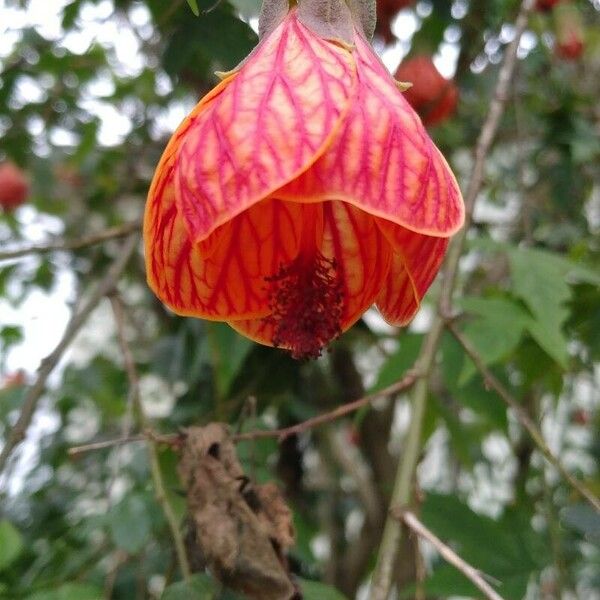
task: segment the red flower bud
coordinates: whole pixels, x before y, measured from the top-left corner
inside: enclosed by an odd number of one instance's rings
[[[546,12],[550,11],[553,7],[561,1],[562,0],[537,0],[536,5],[536,9],[541,12]]]
[[[11,162],[5,162],[0,165],[0,205],[6,212],[10,212],[25,202],[29,193],[29,184],[21,169]]]
[[[404,94],[407,101],[417,112],[426,126],[430,126],[444,121],[453,115],[456,110],[459,93],[454,81],[445,79],[439,72],[429,56],[417,56],[407,60],[400,65],[395,74],[395,78],[399,81],[413,84]]]
[[[556,42],[556,54],[560,57],[567,60],[577,60],[583,53],[585,44],[584,43],[585,36],[584,31],[584,27],[581,15],[577,7],[572,4],[566,3],[559,6],[554,9],[554,15]]]

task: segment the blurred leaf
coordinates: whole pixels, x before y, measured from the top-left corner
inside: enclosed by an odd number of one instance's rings
[[[531,320],[527,314],[518,304],[502,298],[482,298],[466,297],[459,300],[459,305],[466,311],[478,317],[469,321],[462,331],[476,350],[478,354],[486,365],[494,364],[508,357],[518,345],[525,329]],[[477,370],[474,365],[469,359],[465,364],[459,379],[460,384],[467,383]]]
[[[139,495],[128,495],[117,505],[111,510],[107,516],[113,541],[115,545],[125,550],[129,553],[134,554],[138,552],[142,549],[148,538],[151,530],[151,523],[146,504]]]
[[[221,587],[213,578],[205,574],[194,574],[188,582],[182,581],[172,584],[165,589],[160,600],[213,600]]]
[[[197,2],[197,0],[187,0],[188,4],[195,16],[199,16],[200,14]]]
[[[379,371],[377,381],[370,391],[373,392],[380,390],[397,382],[405,375],[407,370],[413,366],[421,348],[422,336],[413,334],[404,331],[399,337],[399,348],[386,359]]]
[[[424,588],[428,595],[446,598],[453,596],[459,596],[467,598],[479,598],[481,593],[462,573],[452,566],[444,562],[435,567],[433,571],[426,579],[424,583]],[[411,585],[400,594],[400,598],[414,599],[415,586]],[[498,592],[502,593],[501,587]]]
[[[2,357],[0,357],[0,363],[8,353],[9,348],[19,343],[23,340],[23,332],[20,326],[7,325],[0,328],[0,347],[2,350]]]
[[[346,597],[336,589],[330,586],[317,582],[298,578],[299,585],[303,594],[304,600],[346,600]]]
[[[469,360],[461,346],[451,334],[447,333],[443,336],[442,347],[442,353],[443,359],[441,364],[444,381],[448,389],[452,394],[456,402],[472,410],[481,418],[488,422],[492,428],[507,430],[507,414],[505,405],[495,392],[486,388],[481,376],[475,375],[465,384],[460,382],[459,374],[465,370],[465,366]]]
[[[102,600],[104,597],[102,591],[98,588],[91,585],[76,583],[68,583],[52,590],[40,591],[26,597],[26,600]]]
[[[531,572],[538,570],[547,558],[541,554],[534,558],[530,553],[530,547],[540,548],[545,546],[527,541],[527,537],[536,534],[520,526],[515,528],[513,519],[508,520],[506,524],[476,513],[460,501],[456,496],[435,494],[427,494],[422,513],[423,522],[440,538],[454,547],[458,554],[473,566],[496,578],[502,582],[503,597],[521,599],[525,593]],[[493,544],[488,543],[493,539]]]
[[[215,371],[216,382],[220,397],[224,397],[227,393],[239,369],[252,346],[252,342],[239,334],[225,323],[211,322],[207,324],[207,333],[211,350],[212,360]]]
[[[172,74],[189,74],[205,81],[213,77],[211,71],[232,69],[248,55],[257,42],[257,36],[251,28],[234,15],[230,5],[222,1],[214,10],[203,14],[197,19],[186,18],[180,22],[170,38],[164,52],[163,63],[166,70]]]
[[[23,538],[18,530],[8,520],[4,519],[0,521],[0,571],[4,570],[12,564],[21,554],[24,548]]]

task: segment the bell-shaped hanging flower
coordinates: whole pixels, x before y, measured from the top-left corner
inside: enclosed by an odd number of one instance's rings
[[[236,70],[223,76],[223,81],[202,99],[173,135],[157,168],[147,202],[144,229],[148,282],[160,299],[177,314],[228,322],[234,329],[261,343],[288,349],[296,357],[316,357],[330,341],[353,325],[374,302],[388,322],[403,326],[410,321],[440,267],[450,236],[462,226],[464,210],[461,195],[451,170],[367,41],[374,29],[374,0],[265,0],[260,18],[260,44]]]

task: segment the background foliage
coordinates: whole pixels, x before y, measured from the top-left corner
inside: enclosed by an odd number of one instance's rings
[[[460,327],[486,363],[542,429],[549,444],[571,472],[600,494],[600,239],[600,8],[596,2],[577,0],[586,22],[586,50],[578,61],[562,61],[554,55],[551,17],[535,13],[523,42],[514,86],[497,143],[487,163],[485,186],[461,268]],[[59,234],[71,239],[139,218],[153,170],[172,128],[215,81],[212,72],[237,65],[257,41],[247,20],[257,13],[257,0],[224,1],[199,0],[200,16],[195,18],[184,1],[142,0],[0,1],[0,156],[18,163],[31,177],[32,193],[27,206],[0,217],[0,242],[5,246]],[[0,597],[42,600],[233,597],[200,572],[189,588],[182,583],[165,517],[156,501],[144,445],[131,444],[70,457],[68,447],[140,430],[128,402],[128,385],[107,299],[94,313],[46,391],[28,439],[2,479],[0,511]],[[425,524],[475,566],[499,581],[503,598],[600,598],[600,519],[544,462],[537,450],[452,336],[445,336],[432,380],[426,416],[425,444],[418,473],[417,511]],[[223,325],[173,317],[160,305],[145,286],[142,257],[138,253],[118,285],[127,310],[127,330],[141,377],[142,402],[155,430],[170,433],[183,426],[221,420],[243,429],[290,425],[398,380],[414,361],[431,311],[427,307],[406,332],[386,327],[371,313],[317,362],[295,362],[282,352],[251,344]],[[294,513],[298,541],[290,559],[309,599],[356,597],[373,567],[398,457],[410,417],[408,398],[403,397],[279,444],[269,439],[239,445],[246,471],[259,481],[279,480]],[[386,57],[391,61],[410,50],[455,57],[461,97],[457,116],[431,132],[464,183],[469,178],[474,142],[487,112],[498,63],[510,38],[516,0],[431,0],[403,13],[401,23],[416,25]],[[61,292],[74,307],[113,259],[121,244],[114,239],[105,244],[0,263],[0,368],[7,377],[18,368],[10,354],[28,343],[14,309],[39,296],[40,330],[55,318],[42,304]],[[404,544],[396,576],[400,597],[414,597],[416,581],[423,581],[427,597],[478,596],[468,581],[427,546],[410,538]],[[17,381],[0,390],[0,429],[4,436],[16,418],[26,388]],[[169,498],[180,519],[184,511],[172,450],[162,449],[160,463]],[[37,365],[24,365],[29,380]],[[255,415],[247,398],[256,397]]]

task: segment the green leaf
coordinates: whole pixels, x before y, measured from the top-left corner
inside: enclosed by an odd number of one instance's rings
[[[95,586],[77,583],[66,583],[53,590],[39,591],[31,595],[26,597],[26,600],[103,600],[103,594],[101,590]]]
[[[474,467],[474,456],[472,450],[479,448],[479,439],[478,432],[474,429],[472,424],[467,425],[460,420],[457,415],[438,398],[432,397],[429,406],[444,421],[450,435],[450,442],[457,457],[462,464],[470,468]],[[438,424],[436,419],[434,425]]]
[[[524,541],[523,536],[529,533],[527,529],[523,530],[512,523],[503,523],[486,516],[475,513],[455,496],[429,493],[426,498],[422,512],[422,520],[437,536],[454,547],[460,556],[475,567],[503,581],[535,570],[539,565],[529,553],[529,544]]]
[[[161,596],[161,600],[213,600],[220,587],[214,579],[208,575],[204,574],[195,574],[187,582],[183,581],[177,582],[167,587]]]
[[[22,328],[18,326],[14,325],[6,325],[0,329],[0,336],[1,346],[5,351],[11,346],[20,343],[23,339],[23,335]]]
[[[481,376],[472,377],[467,384],[460,383],[458,375],[462,372],[468,359],[458,341],[451,334],[445,333],[442,343],[442,349],[443,359],[441,364],[444,381],[448,389],[454,397],[455,401],[473,410],[493,428],[506,430],[508,424],[506,407],[496,393],[486,387]]]
[[[0,571],[5,569],[11,565],[22,553],[24,546],[22,537],[19,531],[7,520],[4,519],[0,521]]]
[[[439,567],[434,569],[433,573],[424,582],[425,591],[431,596],[439,596],[443,598],[447,598],[451,596],[459,596],[467,598],[475,598],[479,597],[480,592],[465,576],[452,566],[446,563],[442,563]],[[401,593],[400,598],[405,599],[409,599],[414,598],[415,586],[413,584]]]
[[[512,279],[512,289],[515,295],[521,299],[533,314],[533,319],[527,323],[527,330],[540,347],[561,366],[565,369],[568,360],[567,341],[562,328],[569,315],[569,311],[566,305],[572,296],[571,284],[579,282],[600,285],[600,271],[587,265],[578,263],[551,252],[537,249],[519,248],[506,244],[498,243],[489,239],[476,240],[474,245],[485,250],[500,251],[508,255]]]
[[[187,0],[187,2],[190,8],[194,14],[195,16],[199,16],[200,14],[197,2],[197,0]]]
[[[330,586],[318,582],[302,579],[298,579],[298,582],[302,591],[304,600],[347,600],[345,596],[336,589]]]
[[[227,393],[243,362],[252,347],[252,343],[247,338],[243,337],[230,327],[223,323],[211,322],[207,324],[207,331],[212,359],[215,371],[216,382],[220,397],[224,397]]]
[[[531,317],[516,303],[506,299],[498,298],[480,298],[466,297],[459,302],[462,308],[477,317],[467,323],[463,331],[486,365],[494,364],[508,357],[518,345],[527,326],[531,321]],[[468,382],[477,370],[470,360],[465,363],[458,382],[463,384]]]
[[[199,79],[206,80],[211,70],[229,70],[239,64],[250,52],[257,43],[257,36],[249,26],[234,15],[231,6],[222,2],[216,9],[204,14],[199,19],[186,19],[179,23],[167,43],[163,57],[163,65],[170,74],[186,73],[196,75]]]
[[[568,356],[566,339],[562,331],[562,327],[569,314],[566,305],[571,296],[571,289],[566,281],[563,265],[555,260],[553,256],[543,252],[530,250],[513,250],[509,254],[514,293],[523,300],[533,314],[536,321],[530,324],[529,331],[540,346],[562,366],[566,367]]]
[[[113,541],[119,547],[132,554],[139,552],[147,541],[151,530],[151,524],[146,504],[140,496],[128,496],[110,511],[109,516],[110,529]]]
[[[419,353],[423,336],[408,333],[404,333],[399,339],[400,346],[397,351],[388,357],[381,368],[376,382],[370,391],[375,392],[391,385],[398,381],[405,375],[407,370],[412,367]]]

